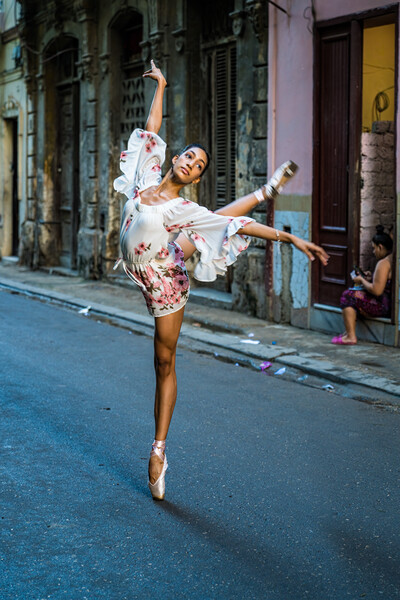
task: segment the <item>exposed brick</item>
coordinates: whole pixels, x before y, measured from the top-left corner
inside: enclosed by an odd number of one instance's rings
[[[254,69],[254,80],[255,100],[259,102],[266,102],[268,98],[268,70],[266,66],[265,66]]]
[[[394,146],[394,134],[392,133],[388,133],[384,134],[384,145],[390,148],[393,148]]]
[[[93,152],[89,152],[86,156],[87,164],[86,163],[87,169],[87,176],[90,177],[96,177],[96,169],[97,157],[97,153]]]
[[[29,156],[27,160],[28,170],[28,177],[34,176],[35,174],[35,161],[33,156]]]
[[[266,138],[267,134],[267,104],[265,103],[253,105],[252,112],[253,119],[254,125],[254,134],[253,134],[255,138]]]
[[[95,152],[97,148],[96,149],[97,137],[97,128],[95,127],[88,127],[85,132],[84,135],[84,144],[89,152]]]
[[[390,161],[393,165],[394,168],[393,153],[393,147],[388,147],[383,144],[377,147],[376,146],[376,151],[377,157]]]
[[[361,149],[362,155],[362,162],[364,162],[365,158],[375,159],[379,157],[378,151],[378,147],[375,145],[366,144],[362,144],[362,151]]]
[[[27,179],[27,183],[28,191],[27,189],[28,194],[28,198],[29,200],[35,198],[36,182],[34,177],[28,177]]]
[[[376,173],[381,171],[382,167],[381,161],[377,159],[374,160],[366,158],[366,159],[362,161],[362,168],[363,172],[367,173],[371,172]]]
[[[267,143],[265,138],[260,140],[254,140],[253,144],[254,152],[254,175],[265,176],[266,178],[267,168]]]
[[[35,154],[35,146],[36,136],[34,135],[28,135],[27,138],[27,152],[29,156],[31,156]]]
[[[28,117],[28,134],[34,134],[36,131],[36,113],[30,113]]]

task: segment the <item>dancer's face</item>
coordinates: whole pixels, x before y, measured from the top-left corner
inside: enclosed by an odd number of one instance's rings
[[[179,156],[177,155],[172,159],[173,167],[172,167],[175,178],[179,179],[183,184],[198,183],[203,172],[207,164],[207,155],[201,148],[195,147],[191,147]]]

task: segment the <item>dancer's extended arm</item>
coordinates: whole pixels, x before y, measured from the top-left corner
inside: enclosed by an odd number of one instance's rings
[[[142,74],[144,78],[149,78],[154,79],[157,83],[157,85],[145,127],[146,130],[157,134],[161,128],[162,120],[162,111],[164,91],[167,83],[160,69],[156,67],[153,60],[151,60],[151,69]]]
[[[307,255],[309,259],[313,261],[317,257],[325,267],[327,265],[329,258],[328,254],[319,246],[311,242],[309,242],[290,233],[282,231],[276,229],[253,221],[238,231],[238,233],[248,235],[262,239],[290,243]]]

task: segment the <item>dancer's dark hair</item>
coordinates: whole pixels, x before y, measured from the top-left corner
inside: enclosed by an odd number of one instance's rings
[[[383,225],[376,225],[376,233],[372,239],[372,242],[376,245],[381,245],[385,247],[390,253],[393,248],[393,240],[389,233],[385,232],[385,229]]]

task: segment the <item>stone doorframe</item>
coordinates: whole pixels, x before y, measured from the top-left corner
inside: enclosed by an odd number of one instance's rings
[[[13,159],[14,142],[13,137],[13,133],[10,129],[11,122],[14,121],[17,125],[17,138],[19,142],[23,132],[24,114],[19,102],[13,96],[9,96],[0,109],[0,115],[2,123],[3,135],[2,169],[4,177],[3,196],[0,206],[0,226],[3,231],[2,243],[0,249],[0,256],[11,256],[13,252],[13,177],[9,167]],[[19,224],[23,221],[20,203],[22,196],[22,177],[23,171],[21,157],[21,148],[22,144],[18,143],[17,152],[18,150],[17,158],[18,172],[17,176],[18,182],[17,196],[19,201],[18,214]]]

